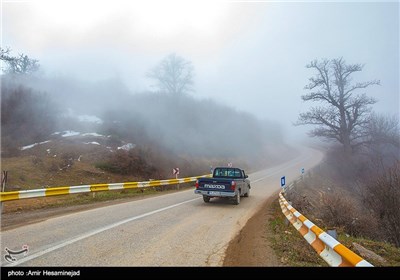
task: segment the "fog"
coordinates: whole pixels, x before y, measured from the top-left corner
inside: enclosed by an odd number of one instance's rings
[[[304,112],[312,105],[301,101],[301,95],[306,93],[304,87],[315,73],[305,67],[312,60],[326,58],[330,59],[343,57],[350,64],[360,63],[364,65],[364,70],[354,75],[354,82],[380,79],[381,85],[364,89],[368,96],[375,97],[378,101],[373,107],[377,113],[399,114],[399,1],[386,2],[360,1],[351,2],[337,1],[328,3],[313,1],[114,1],[49,1],[33,0],[29,1],[2,1],[1,19],[2,47],[10,47],[14,53],[24,53],[40,62],[42,74],[41,79],[34,81],[30,80],[28,84],[52,94],[56,92],[59,103],[80,109],[80,115],[86,111],[103,118],[110,109],[121,106],[125,94],[136,95],[137,111],[140,116],[156,116],[166,108],[159,108],[162,98],[146,97],[146,92],[154,92],[151,80],[146,77],[147,72],[169,54],[174,53],[191,62],[194,67],[194,91],[185,97],[185,104],[201,104],[208,115],[215,104],[226,106],[226,115],[230,115],[232,110],[243,117],[242,121],[257,119],[251,125],[259,125],[264,122],[277,129],[270,132],[296,145],[299,140],[305,138],[310,127],[297,127],[293,126],[300,112]],[[145,114],[139,110],[149,103],[154,102],[153,112]],[[202,110],[186,108],[185,115],[202,114]],[[175,132],[188,134],[189,139],[196,139],[195,131]],[[170,118],[164,121],[177,122],[172,116],[176,113],[172,108]],[[125,104],[121,112],[129,110],[129,105]],[[160,125],[154,122],[155,129],[160,129]],[[174,126],[169,127],[164,124],[163,129],[170,129]]]

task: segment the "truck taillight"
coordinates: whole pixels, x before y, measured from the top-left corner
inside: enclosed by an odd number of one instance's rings
[[[197,179],[195,183],[195,188],[197,189],[199,187],[199,183]]]
[[[231,184],[231,190],[235,190],[236,186],[236,182],[234,181],[232,181]]]

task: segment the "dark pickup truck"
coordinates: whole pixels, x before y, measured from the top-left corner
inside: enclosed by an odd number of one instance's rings
[[[248,197],[250,193],[250,181],[247,176],[243,170],[239,168],[229,167],[216,167],[213,171],[212,178],[203,177],[205,178],[200,178],[196,181],[195,188],[196,188],[194,192],[203,196],[203,199],[206,203],[210,202],[210,199],[216,197],[222,197],[232,199],[235,205],[239,205],[241,196]]]

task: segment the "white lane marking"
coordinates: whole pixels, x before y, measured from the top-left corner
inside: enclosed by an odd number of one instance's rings
[[[272,173],[268,175],[258,179],[250,181],[252,182],[250,183],[255,183],[259,181],[261,181],[278,173],[281,172],[281,171],[292,167],[311,158],[311,156],[308,156],[308,157],[302,160],[293,162],[292,164],[286,165]]]
[[[124,224],[135,220],[155,214],[187,203],[200,199],[201,198],[196,198],[175,204],[162,208],[146,213],[133,217],[126,219],[104,227],[98,229],[79,236],[70,240],[65,241],[61,243],[44,250],[28,256],[10,264],[2,264],[2,266],[15,266],[26,262],[61,248],[79,241],[92,236],[99,233],[106,231]]]

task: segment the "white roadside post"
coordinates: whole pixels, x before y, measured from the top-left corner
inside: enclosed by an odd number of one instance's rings
[[[179,172],[179,168],[177,167],[175,168],[173,168],[173,174],[175,174],[175,179],[178,179]],[[177,186],[178,191],[179,189],[180,185],[178,181]]]

